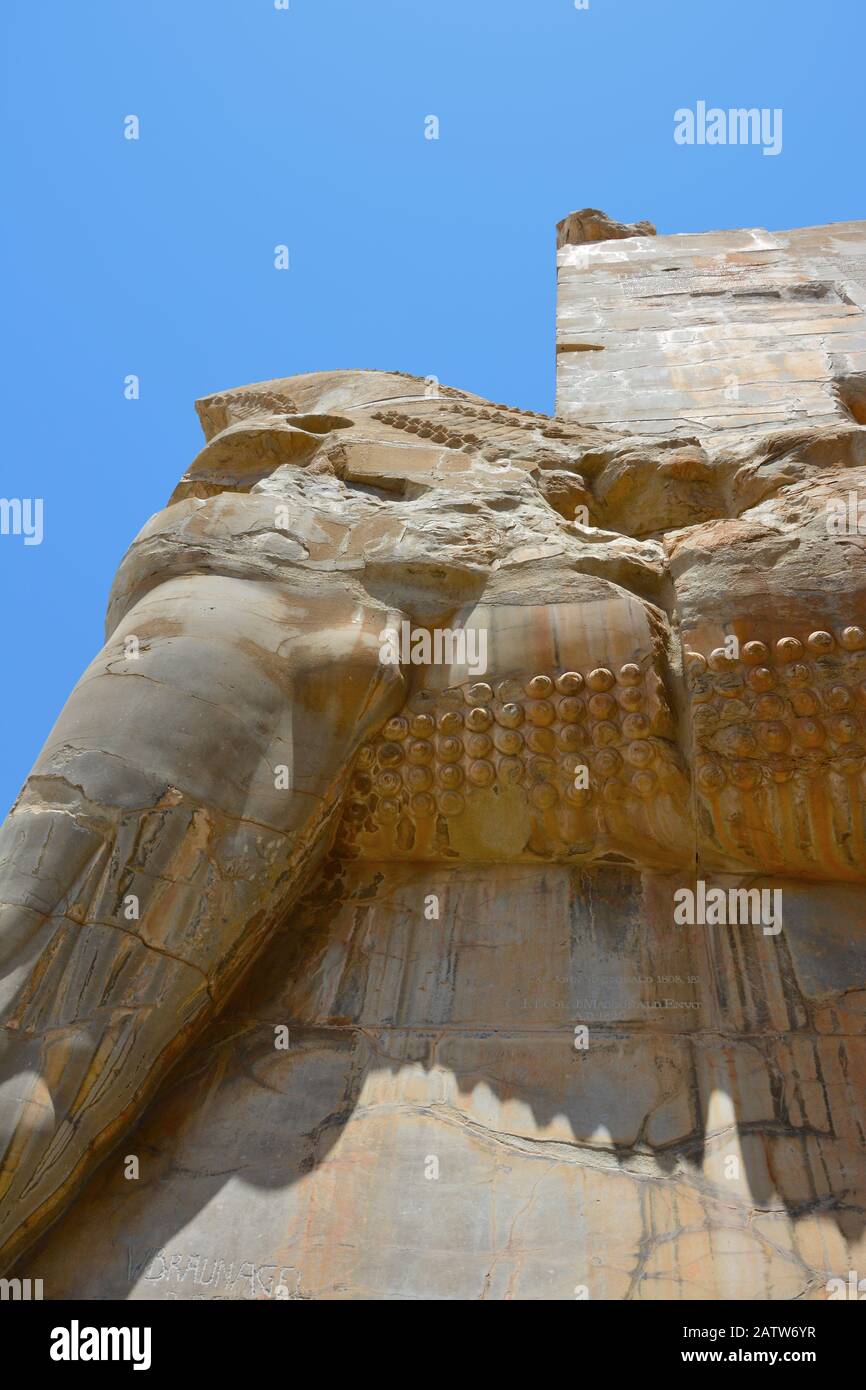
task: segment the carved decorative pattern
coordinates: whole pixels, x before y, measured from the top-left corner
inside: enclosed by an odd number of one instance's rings
[[[380,734],[361,749],[343,825],[343,843],[360,843],[384,829],[397,828],[400,822],[449,821],[469,811],[475,791],[514,788],[537,816],[580,811],[583,834],[593,838],[605,807],[622,811],[669,794],[681,796],[686,786],[680,755],[672,741],[673,723],[658,673],[630,661],[615,671],[600,665],[583,673],[571,670],[468,683],[439,692],[421,690],[412,697],[404,711],[387,722]],[[574,817],[557,831],[567,839],[575,827]]]

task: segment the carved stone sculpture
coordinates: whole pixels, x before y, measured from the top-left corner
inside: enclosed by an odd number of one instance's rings
[[[123,559],[110,599],[105,645],[76,686],[3,828],[0,843],[0,1247],[3,1270],[44,1279],[46,1298],[826,1298],[828,1280],[865,1266],[866,528],[856,529],[856,498],[866,498],[866,430],[858,402],[866,361],[862,294],[866,226],[665,238],[586,209],[560,225],[559,415],[525,412],[395,372],[325,372],[229,390],[198,403],[207,444]]]

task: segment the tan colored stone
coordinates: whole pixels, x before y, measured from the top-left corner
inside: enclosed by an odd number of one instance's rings
[[[0,1249],[4,1268],[44,1279],[47,1297],[393,1299],[816,1298],[865,1256],[866,601],[862,535],[830,532],[827,505],[866,490],[866,436],[850,389],[864,345],[856,272],[863,227],[659,238],[586,209],[560,233],[560,418],[519,411],[400,373],[326,372],[222,391],[198,404],[207,442],[164,509],[147,523],[122,561],[110,598],[105,644],[75,688],[0,834]],[[781,893],[779,922],[678,920],[682,893],[748,901]],[[711,354],[742,360],[740,402],[720,400]],[[127,1154],[141,1160],[138,1182],[123,1176]],[[771,368],[766,400],[748,385]],[[396,632],[398,660],[382,659]]]

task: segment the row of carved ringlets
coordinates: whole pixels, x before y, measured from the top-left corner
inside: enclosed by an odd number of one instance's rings
[[[653,736],[653,724],[662,705],[657,681],[651,694],[640,666],[628,662],[616,672],[601,666],[583,674],[575,671],[500,681],[494,689],[484,681],[439,692],[418,691],[404,713],[391,718],[377,737],[362,750],[346,815],[350,824],[374,826],[396,821],[403,813],[415,818],[459,815],[471,790],[500,786],[521,787],[533,808],[543,812],[563,803],[579,809],[598,799],[609,804],[651,798],[659,792],[659,778],[682,777],[677,751],[663,738]],[[581,767],[587,768],[588,786],[579,785],[576,775]]]
[[[699,788],[710,794],[730,785],[749,791],[764,783],[783,784],[799,773],[816,776],[830,767],[843,772],[857,772],[864,766],[866,717],[866,633],[859,625],[848,625],[836,633],[818,628],[803,638],[784,636],[771,644],[758,638],[744,642],[736,659],[722,646],[705,655],[686,650],[685,663],[693,706],[693,720],[701,756],[695,773]]]
[[[498,442],[497,430],[492,431],[483,437],[466,429],[453,429],[437,420],[415,415],[408,415],[395,411],[379,411],[372,418],[388,426],[414,435],[423,440],[469,454],[478,454],[488,462],[495,462],[508,452],[505,446],[508,442],[507,435],[502,443]],[[568,460],[538,444],[532,448],[532,461],[542,467],[563,467]],[[514,428],[514,422],[506,421],[509,430]],[[545,435],[552,438],[549,431],[544,431]]]

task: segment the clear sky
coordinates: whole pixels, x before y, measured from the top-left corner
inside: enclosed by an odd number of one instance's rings
[[[288,11],[259,0],[5,0],[0,10],[3,59],[2,145],[7,319],[0,498],[44,499],[44,540],[26,547],[21,536],[0,535],[3,739],[0,743],[0,815],[12,801],[77,676],[99,648],[107,593],[116,564],[141,525],[162,505],[201,441],[192,401],[213,390],[297,372],[342,367],[399,368],[532,409],[552,410],[554,393],[554,223],[575,207],[598,206],[620,220],[651,219],[662,233],[742,226],[784,227],[866,217],[864,199],[866,2],[860,0],[594,0],[582,11],[570,0],[291,0]],[[776,157],[751,146],[680,146],[673,140],[674,112],[703,100],[710,106],[782,108],[784,144]],[[275,245],[289,246],[290,270],[274,270]],[[140,376],[140,400],[124,399],[124,378]],[[127,115],[140,118],[140,139],[123,138]],[[439,140],[425,139],[425,118],[439,118]]]

